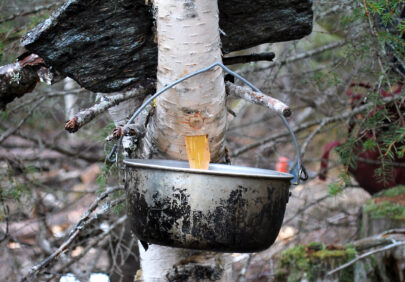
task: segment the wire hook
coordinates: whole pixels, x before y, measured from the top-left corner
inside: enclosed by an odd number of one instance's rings
[[[218,66],[222,68],[225,72],[230,74],[237,78],[257,92],[262,93],[261,91],[250,82],[235,72],[230,69],[220,62],[216,62],[206,67],[194,72],[187,75],[181,78],[166,86],[157,92],[148,99],[138,108],[125,125],[124,127],[132,123],[137,116],[141,113],[143,109],[155,99],[169,89],[186,80],[192,77],[196,76],[200,74],[208,71]],[[303,180],[308,178],[306,171],[301,162],[301,158],[300,149],[297,141],[295,136],[286,119],[283,115],[278,113],[279,116],[288,130],[293,140],[295,147],[297,155],[297,164],[296,168],[297,176],[291,183],[298,185],[301,179]],[[111,162],[115,162],[118,166],[118,156],[120,149],[120,145],[122,141],[123,137],[121,137],[117,143],[112,149],[108,155],[107,160]],[[111,157],[115,154],[115,158]]]

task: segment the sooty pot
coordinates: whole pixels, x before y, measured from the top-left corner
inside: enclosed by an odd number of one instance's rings
[[[126,178],[127,208],[133,231],[139,239],[154,244],[192,249],[228,252],[255,252],[263,250],[272,245],[280,230],[289,196],[289,187],[293,175],[270,170],[217,164],[211,164],[208,170],[190,169],[187,162],[163,160],[143,160],[133,159],[124,161]]]

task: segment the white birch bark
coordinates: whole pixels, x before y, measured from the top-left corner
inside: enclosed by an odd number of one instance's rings
[[[73,117],[76,112],[77,108],[76,103],[77,105],[77,96],[73,94],[68,94],[64,96],[65,106],[65,120],[69,120]],[[70,78],[66,77],[64,81],[64,90],[68,92],[73,90],[76,88],[76,84],[74,80]]]
[[[150,146],[156,146],[158,151],[158,157],[168,159],[187,159],[184,136],[207,135],[210,143],[211,161],[215,162],[221,159],[224,153],[224,136],[226,124],[225,91],[222,69],[218,68],[190,79],[168,91],[157,99],[156,113],[146,139]],[[221,60],[220,42],[218,20],[218,9],[216,0],[155,0],[158,46],[158,71],[157,76],[158,82],[157,89],[160,89],[170,83],[188,74]]]
[[[76,112],[78,108],[77,106],[77,102],[78,98],[77,95],[72,94],[68,94],[64,96],[65,108],[65,120],[69,120],[73,117]],[[68,92],[69,92],[75,89],[77,85],[75,81],[72,79],[68,77],[67,76],[64,80],[64,90]],[[67,134],[67,138],[72,141],[77,138],[76,137],[76,136],[72,134]]]
[[[210,144],[211,162],[219,161],[224,155],[224,137],[226,125],[225,90],[223,72],[219,67],[211,71],[188,80],[168,91],[157,99],[156,112],[148,129],[144,142],[147,148],[157,148],[157,157],[168,159],[187,159],[184,136],[207,135]],[[172,82],[203,67],[222,60],[221,57],[217,0],[155,0],[158,47],[158,71],[157,75],[158,83],[158,90]],[[140,245],[141,264],[144,281],[165,281],[168,270],[193,253],[193,251],[152,245],[146,253]],[[224,270],[221,281],[232,281],[231,263],[230,254],[222,255],[220,268]]]

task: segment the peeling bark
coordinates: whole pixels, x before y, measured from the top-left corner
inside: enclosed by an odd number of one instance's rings
[[[241,98],[253,103],[264,106],[286,117],[291,116],[291,111],[290,107],[279,100],[268,95],[261,93],[256,92],[251,90],[246,87],[242,87],[234,84],[228,81],[226,84],[226,90],[228,95],[234,95]]]
[[[16,63],[10,64],[0,67],[0,110],[4,110],[7,104],[11,102],[16,98],[23,96],[24,94],[32,92],[36,85],[40,81],[45,82],[50,84],[60,80],[62,78],[52,70],[46,66],[42,58],[35,54],[25,54],[20,56]]]
[[[38,80],[48,83],[53,83],[68,75],[83,87],[91,91],[107,93],[124,90],[148,78],[155,78],[157,65],[157,47],[155,41],[153,18],[150,7],[146,5],[144,0],[113,0],[103,1],[69,0],[48,19],[29,32],[22,41],[22,45],[33,53],[37,54],[45,61],[22,67],[20,62],[0,67],[0,109],[4,109],[7,104],[33,90]],[[227,53],[243,49],[267,42],[277,42],[301,38],[312,31],[312,0],[302,0],[271,1],[263,0],[251,1],[233,0],[219,0],[220,13],[219,17],[221,30],[222,52]]]
[[[155,77],[157,64],[157,48],[154,38],[153,16],[150,7],[146,5],[144,0],[109,0],[105,1],[69,0],[47,20],[39,25],[26,35],[22,43],[27,49],[41,56],[49,66],[72,78],[85,88],[95,92],[109,92],[120,91],[148,77]],[[253,1],[231,0],[220,0],[219,5],[219,25],[223,33],[221,37],[223,54],[269,42],[277,42],[301,38],[312,31],[312,0],[295,0],[275,1],[261,0]]]
[[[145,86],[140,86],[132,90],[112,96],[108,97],[103,97],[101,102],[89,108],[79,112],[75,114],[73,118],[66,122],[65,128],[68,132],[73,133],[79,130],[83,126],[88,123],[100,114],[117,105],[124,101],[135,98],[141,101],[149,94],[153,92],[155,88],[154,83],[150,83]],[[124,122],[121,116],[113,117],[114,121],[117,125],[123,125],[122,123]],[[135,110],[130,108],[129,111],[131,112]],[[121,110],[122,111],[126,110],[123,107]]]
[[[21,67],[20,63],[18,62],[12,64],[6,65],[0,68],[0,109],[4,110],[7,104],[11,102],[16,98],[23,96],[25,93],[29,93],[34,89],[39,78],[35,70],[30,66],[25,67]]]

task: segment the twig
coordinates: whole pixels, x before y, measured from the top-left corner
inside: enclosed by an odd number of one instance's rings
[[[244,87],[239,86],[227,81],[226,84],[226,90],[229,95],[234,95],[253,103],[264,106],[287,117],[291,116],[291,111],[290,107],[285,104],[277,99],[261,93],[256,92]]]
[[[245,278],[247,271],[255,254],[249,254],[249,256],[245,264],[241,270],[238,276],[237,282],[242,281],[244,281],[240,279]]]
[[[113,230],[118,226],[122,224],[126,221],[127,217],[126,215],[121,217],[117,220],[106,230],[105,230],[100,234],[96,237],[95,237],[93,242],[84,248],[80,254],[64,264],[54,272],[59,273],[65,269],[66,269],[74,263],[78,261],[82,258],[94,247],[108,235]],[[50,280],[54,277],[52,277],[48,280]]]
[[[54,252],[39,264],[31,268],[30,272],[24,277],[19,281],[31,281],[33,277],[34,278],[35,274],[43,268],[49,265],[50,261],[51,262],[63,252],[67,249],[67,248],[74,240],[79,234],[81,230],[77,230],[72,234],[71,234],[67,240]]]
[[[90,206],[84,215],[78,222],[69,234],[68,237],[60,247],[54,252],[40,263],[32,267],[28,274],[19,281],[31,281],[40,270],[47,266],[63,252],[71,245],[74,240],[80,233],[91,221],[89,219],[91,214],[98,206],[101,201],[108,197],[109,194],[125,189],[121,186],[117,186],[106,189],[108,190],[104,192],[90,205]]]
[[[372,160],[359,157],[356,157],[356,161],[370,164],[381,165],[381,161]],[[395,162],[385,162],[385,164],[390,166],[397,167],[401,167],[405,168],[405,163]]]
[[[4,215],[3,216],[5,220],[6,224],[6,229],[4,233],[3,238],[0,239],[0,243],[7,239],[9,236],[9,207],[6,203],[5,205],[3,197],[0,193],[0,202],[3,207],[3,211]]]
[[[319,124],[324,123],[324,126],[342,120],[346,119],[355,115],[365,110],[374,105],[373,103],[368,103],[350,111],[348,111],[342,114],[331,117],[328,117],[321,120],[308,122],[301,125],[293,128],[293,133],[297,133],[312,127]],[[284,132],[277,135],[266,137],[251,144],[245,146],[237,150],[235,150],[231,157],[236,157],[252,149],[256,148],[265,144],[283,137],[289,136],[289,132]],[[396,97],[391,97],[382,99],[382,102],[386,103],[402,99],[398,96]]]
[[[312,202],[311,202],[298,210],[295,214],[290,217],[283,222],[283,225],[285,225],[287,224],[294,219],[300,214],[312,206],[316,205],[325,200],[329,198],[331,196],[328,194],[321,197],[319,198]]]
[[[87,124],[97,116],[106,111],[110,108],[115,106],[122,102],[132,98],[139,98],[142,100],[147,96],[145,95],[151,94],[155,89],[154,83],[150,83],[145,86],[141,86],[137,88],[131,90],[127,92],[104,98],[103,101],[93,106],[78,113],[70,120],[65,123],[65,128],[68,132],[73,133],[79,130],[83,126]]]
[[[33,91],[36,85],[39,80],[51,84],[58,81],[63,78],[56,72],[51,69],[46,67],[42,58],[35,54],[30,54],[25,56],[20,57],[17,62],[3,66],[0,66],[0,110],[4,110],[7,104],[11,102],[16,98],[23,96],[25,94]]]
[[[41,146],[42,145],[47,148],[53,150],[62,154],[70,157],[79,158],[88,162],[99,162],[104,160],[104,156],[100,157],[92,155],[91,156],[85,155],[79,152],[73,152],[67,149],[58,146],[47,141],[43,139],[38,140],[38,139],[30,135],[28,135],[20,131],[18,131],[13,134],[16,136],[18,136],[25,139],[33,142]]]
[[[263,68],[258,68],[254,70],[256,71],[261,71],[273,68],[273,67],[280,66],[280,67],[288,64],[308,58],[322,53],[333,49],[338,48],[344,45],[348,42],[346,39],[340,41],[328,44],[316,49],[314,49],[304,53],[298,54],[292,57],[285,59],[286,60],[277,61]]]
[[[231,65],[235,64],[252,62],[257,61],[271,61],[275,58],[275,54],[272,52],[267,52],[263,53],[253,54],[240,56],[224,57],[222,62],[226,65]]]
[[[306,139],[304,141],[301,147],[301,157],[302,159],[306,151],[306,149],[309,143],[314,137],[314,136],[318,134],[325,125],[325,120],[323,120],[314,131],[312,131],[310,135],[308,135]]]
[[[72,230],[69,235],[73,234],[76,230],[80,230],[84,227],[82,226],[86,220],[88,220],[92,212],[96,211],[95,210],[98,206],[101,201],[108,197],[109,194],[119,191],[121,191],[125,188],[122,186],[116,186],[114,187],[110,187],[97,198],[90,206],[84,215],[78,222]]]
[[[55,2],[57,3],[52,3],[47,5],[41,6],[37,6],[33,9],[28,11],[24,11],[11,15],[6,18],[0,19],[0,24],[2,24],[6,22],[14,20],[15,18],[30,15],[44,10],[48,10],[56,6],[62,4],[59,2]]]
[[[0,136],[0,144],[6,139],[10,136],[14,134],[25,122],[32,114],[35,109],[45,100],[45,97],[41,97],[43,98],[39,99],[29,111],[25,117],[20,121],[16,127],[10,128]]]
[[[389,245],[376,249],[370,251],[365,253],[346,263],[342,265],[337,268],[330,271],[325,274],[328,276],[340,271],[352,265],[358,261],[367,257],[375,254],[381,252],[400,246],[405,245],[405,241],[398,241],[400,242],[395,242]]]

